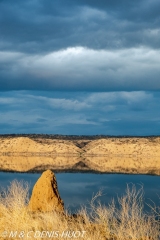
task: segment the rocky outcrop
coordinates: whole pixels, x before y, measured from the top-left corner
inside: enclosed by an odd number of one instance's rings
[[[43,172],[41,176],[36,183],[33,189],[31,197],[29,204],[29,210],[34,212],[39,211],[43,212],[54,211],[59,211],[63,212],[64,210],[64,205],[62,200],[60,197],[58,190],[56,178],[54,174],[51,170],[46,170],[48,171]]]

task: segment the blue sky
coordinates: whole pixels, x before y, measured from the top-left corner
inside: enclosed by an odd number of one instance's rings
[[[160,17],[159,13],[160,5],[159,0],[143,0],[139,1],[117,0],[108,1],[80,0],[75,1],[71,0],[48,1],[40,0],[25,1],[17,0],[0,0],[0,133],[38,133],[92,135],[98,134],[111,135],[160,135],[160,113],[159,109],[160,95]]]

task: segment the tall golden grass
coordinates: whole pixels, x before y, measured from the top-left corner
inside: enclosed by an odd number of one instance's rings
[[[158,240],[160,236],[160,224],[156,218],[158,215],[158,209],[154,208],[152,209],[153,211],[147,214],[144,213],[143,193],[143,189],[137,190],[135,186],[127,187],[125,196],[118,198],[118,206],[112,201],[107,207],[100,204],[95,204],[95,198],[101,194],[99,192],[91,201],[89,210],[84,207],[78,212],[76,216],[73,216],[66,211],[65,214],[55,212],[37,213],[36,214],[28,211],[27,205],[29,201],[29,189],[28,184],[23,182],[13,181],[9,187],[1,193],[0,200],[0,239],[8,240],[11,239],[73,239],[96,240]]]

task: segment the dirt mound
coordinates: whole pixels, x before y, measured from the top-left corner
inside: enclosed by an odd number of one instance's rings
[[[134,137],[136,138],[114,138],[102,139],[94,140],[88,143],[83,149],[85,152],[84,156],[85,155],[105,155],[129,155],[133,156],[136,155],[145,157],[148,156],[160,156],[160,143],[159,138],[152,139],[146,138],[138,138]]]
[[[54,174],[51,170],[48,170],[44,172],[43,173],[36,183],[33,189],[31,198],[29,204],[29,209],[34,212],[37,211],[45,212],[52,211],[62,211],[64,210],[64,206],[63,202],[60,197],[58,190],[56,178]]]
[[[52,155],[58,155],[56,154],[65,155],[71,155],[69,154],[75,155],[79,154],[80,150],[77,146],[75,146],[73,142],[65,140],[45,140],[41,139],[33,140],[27,137],[19,137],[15,138],[8,138],[6,139],[0,138],[0,144],[1,148],[0,149],[0,153],[2,154],[6,153],[12,155],[17,155],[19,154],[24,155],[28,155],[32,156],[37,155],[45,155],[43,156]]]

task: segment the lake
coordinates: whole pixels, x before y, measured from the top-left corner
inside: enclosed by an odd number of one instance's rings
[[[75,211],[81,207],[81,205],[88,205],[94,195],[100,190],[102,190],[102,196],[97,199],[103,204],[107,205],[113,198],[117,199],[117,196],[122,196],[125,192],[127,184],[131,185],[135,183],[138,190],[142,184],[143,185],[145,201],[147,203],[151,203],[151,200],[155,202],[156,204],[160,206],[160,176],[142,175],[117,174],[104,174],[82,173],[55,173],[58,185],[58,189],[61,197],[64,201],[66,208],[72,211]],[[30,186],[30,193],[31,193],[33,186],[41,174],[37,173],[12,173],[0,172],[0,186],[6,188],[14,179],[27,181]]]

